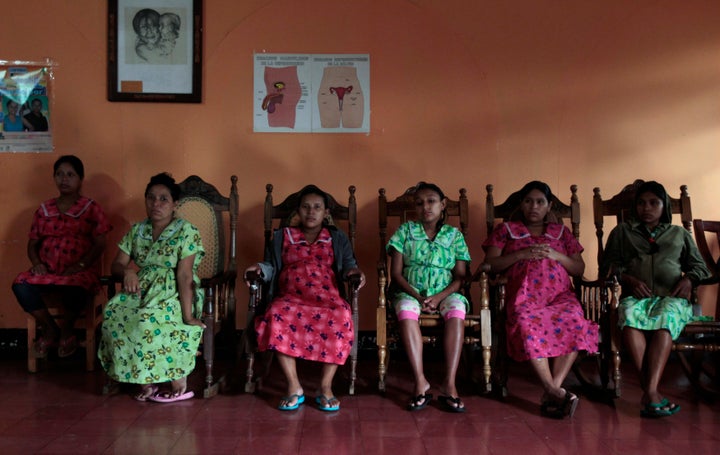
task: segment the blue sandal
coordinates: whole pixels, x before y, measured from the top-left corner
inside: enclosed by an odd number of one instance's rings
[[[656,418],[670,416],[676,413],[680,410],[680,406],[674,403],[670,403],[667,398],[663,398],[659,403],[647,403],[641,411],[641,417],[650,418]]]
[[[334,412],[339,410],[340,408],[339,400],[334,396],[328,398],[324,395],[320,395],[316,397],[315,401],[319,410],[327,412]],[[331,404],[333,401],[337,403],[333,406]]]
[[[298,409],[300,405],[304,403],[305,399],[304,395],[293,394],[289,396],[281,398],[281,403],[277,408],[282,411],[290,411]],[[282,403],[285,402],[289,403],[294,399],[296,399],[295,403],[291,405],[283,405]]]

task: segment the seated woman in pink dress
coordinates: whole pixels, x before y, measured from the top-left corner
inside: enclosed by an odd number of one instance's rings
[[[360,275],[360,286],[364,286],[365,276],[358,268],[349,239],[341,230],[325,224],[329,200],[328,195],[313,184],[301,189],[298,209],[299,225],[275,231],[272,245],[265,253],[265,261],[248,267],[245,273],[258,272],[266,283],[270,283],[269,304],[264,314],[255,321],[259,351],[274,350],[288,383],[286,396],[281,399],[278,409],[285,411],[297,409],[305,400],[304,392],[299,380],[296,368],[296,358],[323,363],[320,392],[315,401],[319,409],[325,411],[338,411],[341,404],[332,391],[332,381],[338,365],[343,365],[349,356],[354,340],[354,331],[351,308],[339,283],[352,275]]]
[[[91,296],[99,287],[99,271],[97,260],[102,254],[106,243],[106,233],[112,229],[101,207],[94,201],[80,194],[84,173],[84,166],[80,159],[72,155],[59,157],[54,164],[54,181],[60,193],[58,197],[45,201],[34,214],[27,247],[28,257],[32,265],[30,269],[19,274],[13,282],[12,289],[19,303],[25,311],[34,317],[42,333],[28,349],[33,349],[37,357],[45,357],[49,349],[57,347],[59,357],[71,356],[79,344],[72,332],[75,320]],[[45,305],[42,297],[49,292],[59,296],[65,312],[62,327],[58,326]]]
[[[541,402],[541,413],[546,416],[560,418],[573,415],[578,403],[578,397],[564,389],[562,385],[579,351],[597,352],[598,329],[596,324],[584,318],[583,310],[573,291],[571,276],[581,276],[585,266],[581,254],[583,248],[564,225],[547,222],[547,215],[551,208],[552,194],[548,185],[534,180],[521,189],[521,220],[501,223],[483,244],[486,254],[485,260],[494,271],[504,273],[507,279],[507,347],[509,356],[517,361],[529,361],[541,382],[544,392]]]

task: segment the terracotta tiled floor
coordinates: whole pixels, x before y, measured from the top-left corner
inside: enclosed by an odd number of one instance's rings
[[[101,396],[102,372],[84,373],[81,355],[64,362],[51,362],[36,374],[27,374],[22,360],[0,360],[0,454],[41,453],[191,454],[195,453],[242,454],[456,454],[679,454],[692,455],[720,453],[720,405],[698,401],[675,365],[670,365],[662,388],[668,397],[683,407],[678,415],[653,421],[639,418],[639,391],[636,377],[626,365],[623,397],[611,403],[594,402],[584,395],[573,420],[555,421],[538,416],[539,389],[524,366],[515,366],[511,372],[510,397],[504,401],[472,394],[467,384],[462,385],[467,414],[449,414],[434,406],[413,414],[403,409],[411,389],[407,366],[402,360],[392,363],[386,397],[375,392],[374,358],[360,360],[358,394],[350,398],[343,391],[346,382],[338,376],[336,391],[343,403],[339,413],[324,413],[308,404],[293,412],[281,412],[274,409],[284,388],[277,368],[273,368],[262,391],[255,395],[221,395],[208,400],[196,399],[173,404],[139,403],[125,395]],[[311,396],[319,378],[313,369],[301,367],[306,393]],[[441,375],[431,371],[430,378],[436,384]],[[430,370],[440,367],[430,362]]]

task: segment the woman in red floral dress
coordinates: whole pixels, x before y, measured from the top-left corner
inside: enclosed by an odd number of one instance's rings
[[[361,287],[366,280],[358,267],[348,238],[342,231],[323,223],[328,213],[328,195],[313,185],[308,185],[300,191],[298,213],[300,226],[283,228],[274,232],[273,245],[265,254],[265,261],[249,267],[245,273],[260,273],[264,281],[270,283],[270,303],[265,313],[255,321],[259,351],[271,350],[275,352],[288,382],[287,393],[278,406],[279,410],[295,410],[306,400],[297,374],[296,358],[323,363],[320,394],[316,399],[317,408],[324,411],[338,411],[340,403],[332,391],[332,381],[338,365],[343,365],[349,356],[354,340],[354,332],[351,309],[338,283],[352,275],[361,275]]]
[[[27,253],[32,265],[30,269],[19,274],[13,282],[12,289],[23,309],[35,318],[42,334],[29,349],[34,349],[36,357],[45,357],[50,348],[58,346],[58,353],[62,358],[70,355],[77,349],[77,341],[72,332],[75,320],[89,298],[99,287],[99,272],[97,260],[102,254],[106,243],[106,233],[112,229],[102,208],[94,201],[80,194],[84,173],[84,166],[80,159],[72,155],[60,156],[54,164],[54,181],[60,193],[58,197],[45,201],[34,214],[27,247]],[[43,295],[49,292],[60,296],[65,312],[62,327],[59,327],[43,302]]]
[[[598,326],[585,318],[583,310],[573,290],[571,276],[582,276],[585,265],[581,255],[583,248],[564,225],[546,221],[552,205],[553,196],[548,185],[537,180],[525,185],[519,192],[522,198],[520,206],[521,220],[503,223],[497,227],[483,245],[486,252],[485,260],[495,271],[504,273],[507,279],[507,352],[515,361],[530,361],[545,391],[540,403],[542,415],[559,418],[573,414],[578,404],[578,397],[563,388],[563,383],[579,351],[597,352]]]

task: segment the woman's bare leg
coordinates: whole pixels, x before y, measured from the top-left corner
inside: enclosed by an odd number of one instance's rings
[[[575,361],[578,355],[577,351],[568,354],[554,358],[552,362],[552,376],[555,387],[561,388]]]
[[[401,337],[407,353],[413,373],[415,381],[414,396],[423,395],[430,389],[430,385],[425,376],[424,377],[422,352],[423,350],[421,334],[418,321],[411,319],[404,319],[399,322]]]
[[[326,407],[334,407],[339,405],[340,403],[333,393],[332,386],[333,379],[338,367],[338,364],[324,363],[323,365],[320,391],[324,399]]]
[[[445,321],[444,345],[446,368],[446,374],[443,386],[443,392],[452,397],[459,397],[456,386],[456,377],[460,359],[463,343],[464,327],[464,323],[463,319],[457,318],[451,318]]]
[[[296,366],[296,360],[295,358],[279,352],[275,352],[282,370],[287,380],[287,390],[286,399],[281,400],[280,406],[293,406],[297,401],[298,397],[304,395],[304,392],[298,378]]]
[[[657,403],[664,399],[657,389],[672,348],[672,339],[670,333],[666,330],[658,330],[653,332],[650,338],[650,342],[647,348],[647,355],[645,381],[644,389],[648,399],[652,402]]]

